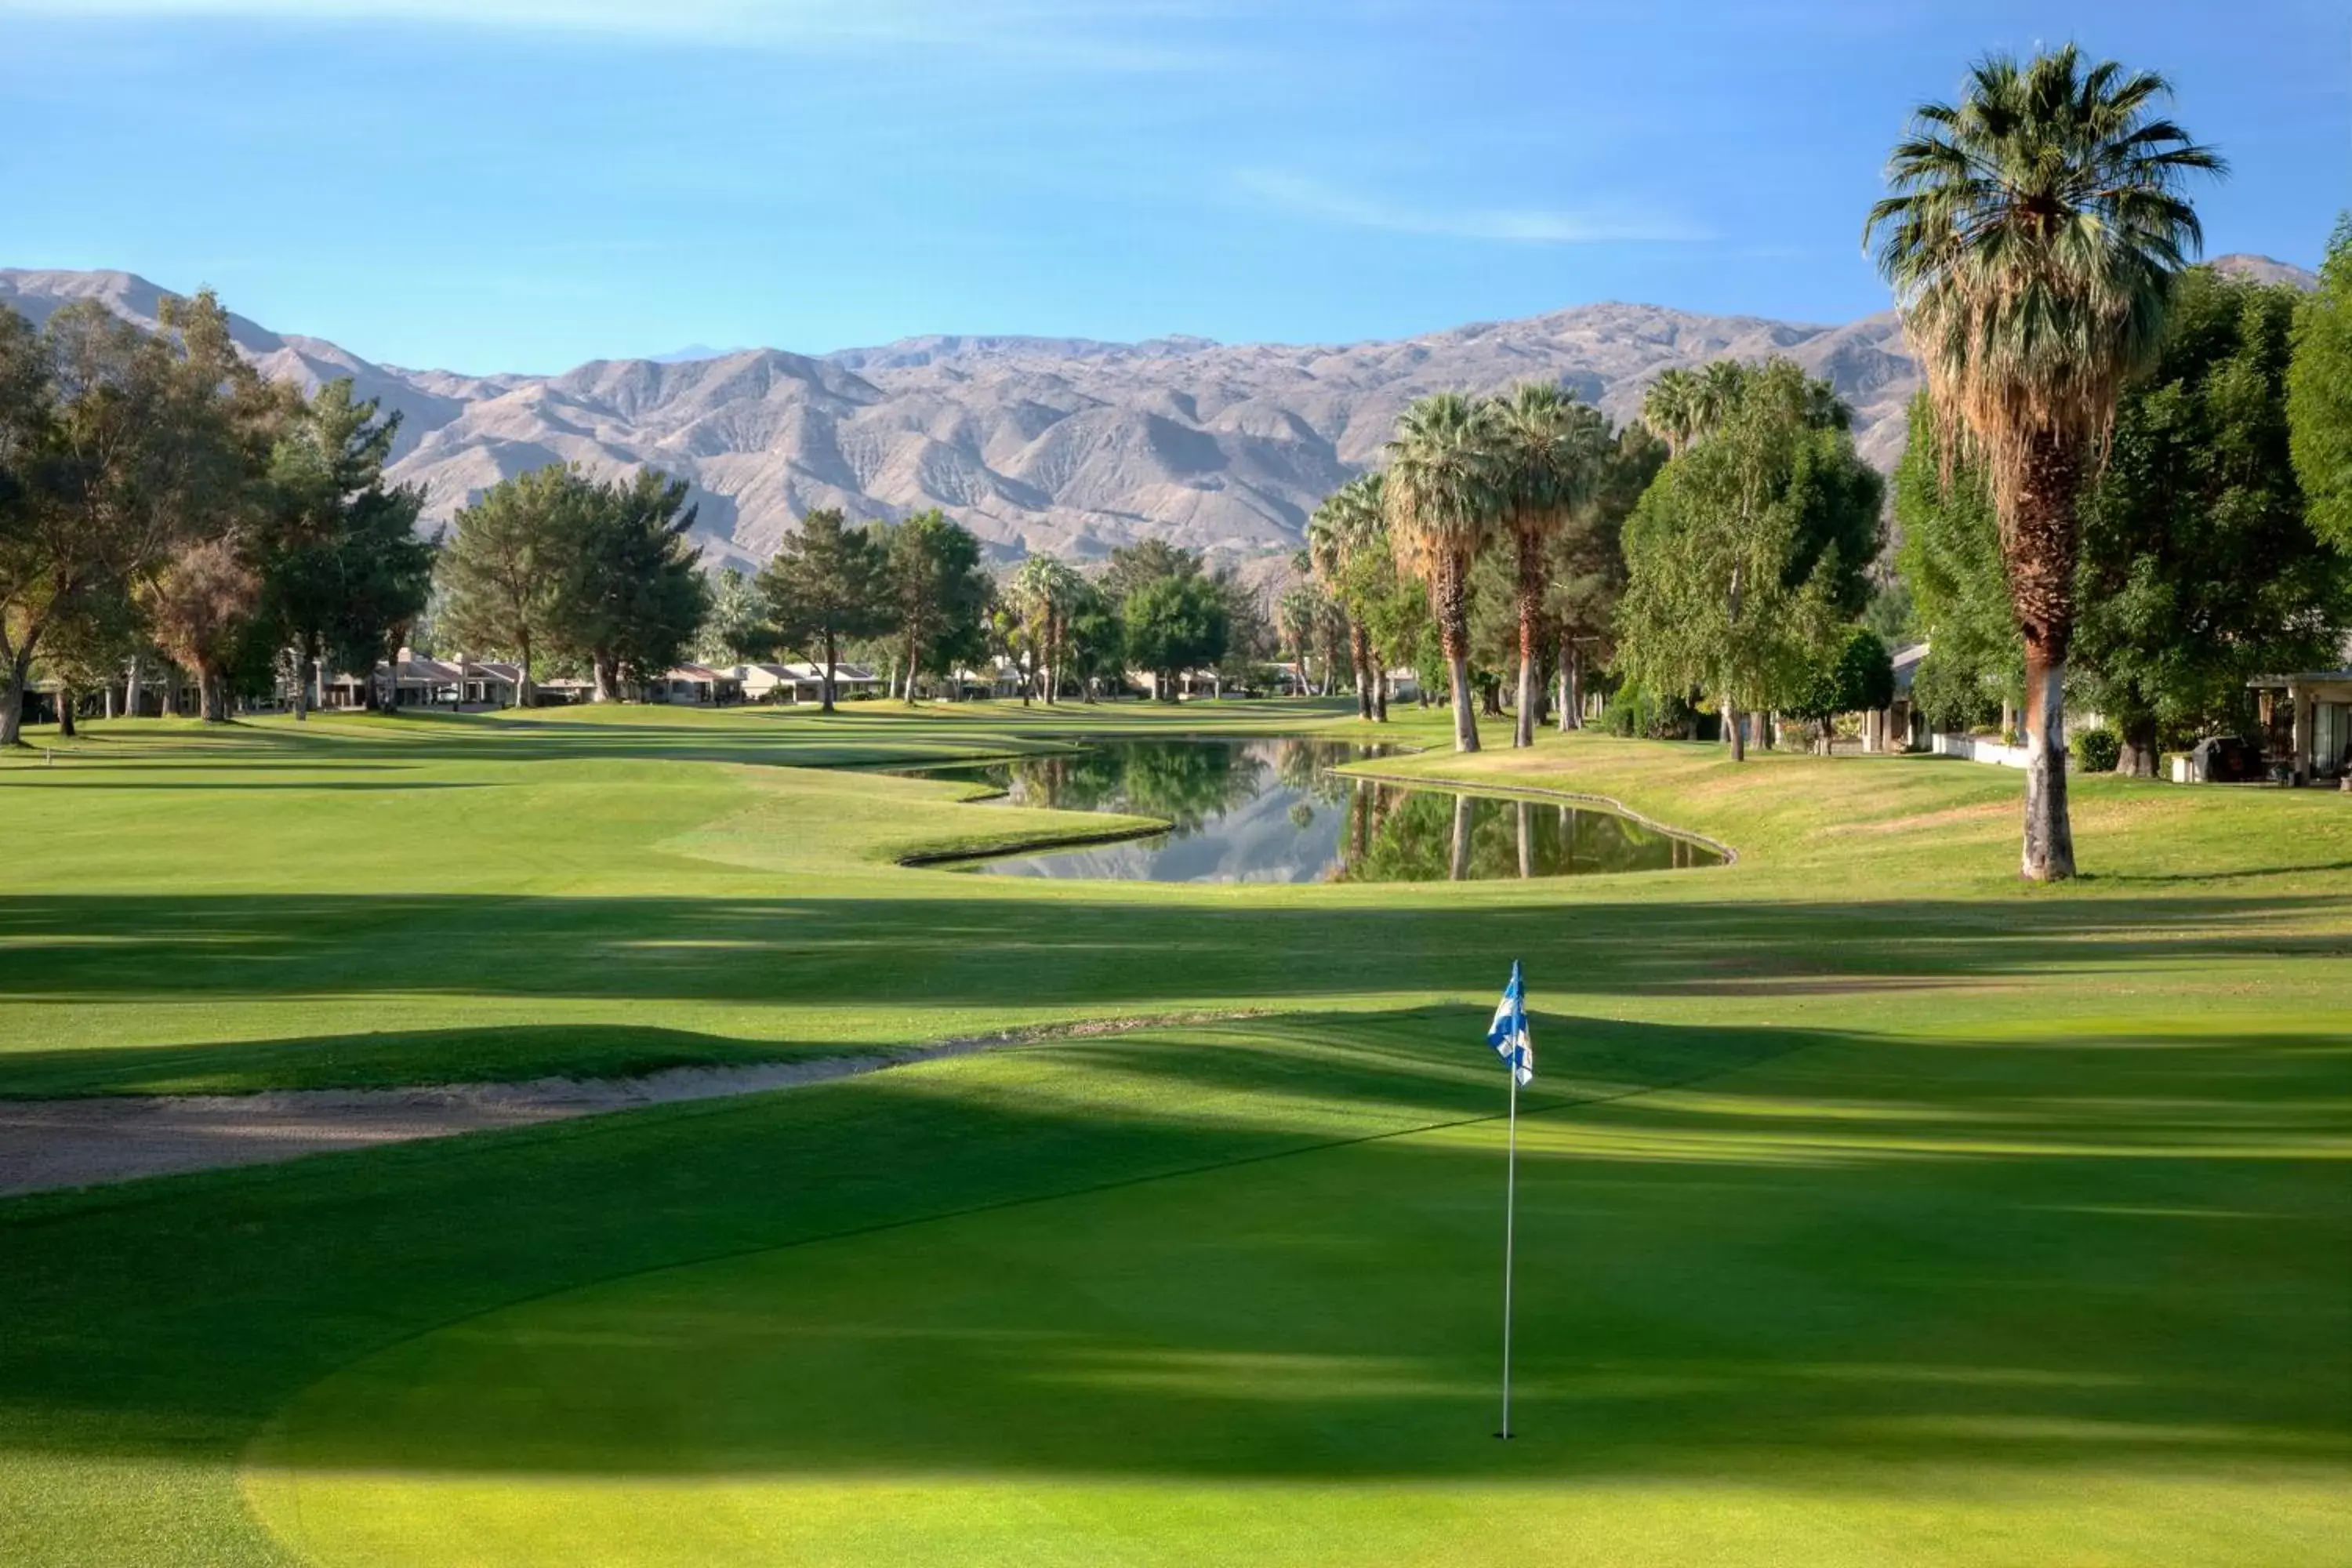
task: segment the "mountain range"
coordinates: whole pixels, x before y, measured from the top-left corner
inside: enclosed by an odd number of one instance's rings
[[[591,362],[560,374],[473,374],[375,363],[323,339],[280,333],[235,316],[237,343],[263,373],[311,388],[340,376],[403,417],[392,477],[425,487],[427,520],[440,522],[499,479],[555,460],[577,460],[605,473],[654,466],[694,482],[708,560],[761,563],[809,509],[838,505],[855,517],[892,517],[936,505],[974,531],[1001,559],[1047,550],[1082,560],[1145,536],[1242,557],[1297,548],[1311,508],[1335,487],[1375,463],[1398,413],[1416,396],[1447,388],[1486,393],[1525,379],[1556,379],[1622,422],[1660,372],[1725,357],[1786,356],[1829,380],[1854,411],[1858,445],[1871,462],[1890,468],[1904,443],[1904,412],[1918,379],[1892,311],[1831,327],[1611,302],[1382,342],[1339,345],[1226,344],[1182,335],[1125,344],[1073,338],[936,335],[814,356],[761,348]],[[141,325],[152,325],[165,289],[127,272],[0,269],[0,303],[39,321],[68,301],[91,298]],[[2225,270],[2311,287],[2312,274],[2264,258],[2231,256],[2215,263]]]

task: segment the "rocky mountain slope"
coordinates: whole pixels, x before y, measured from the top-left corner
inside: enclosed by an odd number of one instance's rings
[[[1391,342],[1335,345],[1226,345],[1183,336],[1131,344],[1030,337],[928,336],[814,358],[766,348],[688,359],[596,361],[558,375],[469,375],[373,363],[322,340],[278,333],[236,317],[237,341],[266,373],[312,386],[339,375],[404,416],[394,477],[427,487],[427,517],[441,521],[497,479],[552,460],[578,460],[607,472],[652,464],[696,482],[709,557],[759,562],[808,509],[836,504],[856,516],[892,516],[938,505],[1008,556],[1044,549],[1084,558],[1146,535],[1241,555],[1294,548],[1316,501],[1376,459],[1398,412],[1415,396],[1453,387],[1484,393],[1530,378],[1559,379],[1622,421],[1633,416],[1648,382],[1670,367],[1782,353],[1831,380],[1853,408],[1863,452],[1884,468],[1900,453],[1904,409],[1917,379],[1891,312],[1834,328],[1607,302]],[[94,297],[131,320],[152,324],[164,290],[130,273],[0,270],[0,302],[38,320],[70,300]],[[2257,258],[2227,258],[2237,267],[2282,267]]]

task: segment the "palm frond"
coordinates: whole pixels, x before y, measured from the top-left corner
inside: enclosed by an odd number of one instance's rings
[[[2022,63],[2006,55],[1989,56],[1971,68],[1959,103],[1921,105],[1889,156],[1888,195],[1871,207],[1864,244],[1893,288],[1941,425],[1983,452],[2004,513],[2020,482],[2026,452],[2038,442],[2096,443],[2104,435],[2120,384],[2155,353],[2172,278],[2202,250],[2202,231],[2184,191],[2189,175],[2223,172],[2225,162],[2158,111],[2172,90],[2162,75],[2084,58],[2071,44]]]

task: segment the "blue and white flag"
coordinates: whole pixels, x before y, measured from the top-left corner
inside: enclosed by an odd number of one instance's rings
[[[1497,1006],[1487,1035],[1488,1042],[1511,1068],[1518,1085],[1525,1087],[1534,1077],[1532,1041],[1526,1011],[1524,985],[1520,963],[1515,960],[1507,985]]]

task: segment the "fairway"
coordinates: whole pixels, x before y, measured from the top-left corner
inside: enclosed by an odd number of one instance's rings
[[[1054,748],[1074,733],[1358,733],[1333,709],[1297,702],[1145,708],[855,705],[842,713],[591,711],[503,718],[105,726],[55,766],[0,762],[0,799],[27,849],[0,895],[0,1094],[22,1098],[505,1080],[836,1055],[1081,1019],[1183,1019],[1114,1037],[1050,1039],[785,1091],[0,1204],[0,1562],[353,1565],[800,1563],[2260,1564],[2352,1563],[2352,807],[2336,795],[2078,780],[2082,883],[2028,890],[2013,879],[2017,775],[1950,761],[1763,755],[1737,769],[1714,748],[1553,736],[1531,752],[1381,758],[1372,773],[1608,799],[1738,851],[1720,868],[1524,881],[1265,887],[985,879],[898,860],[1104,832],[1105,817],[963,802],[971,787],[868,769]],[[1528,969],[1540,1072],[1521,1107],[1517,1439],[1495,1432],[1505,1079],[1480,1035],[1512,958]],[[1401,739],[1434,742],[1444,720],[1403,713]]]

